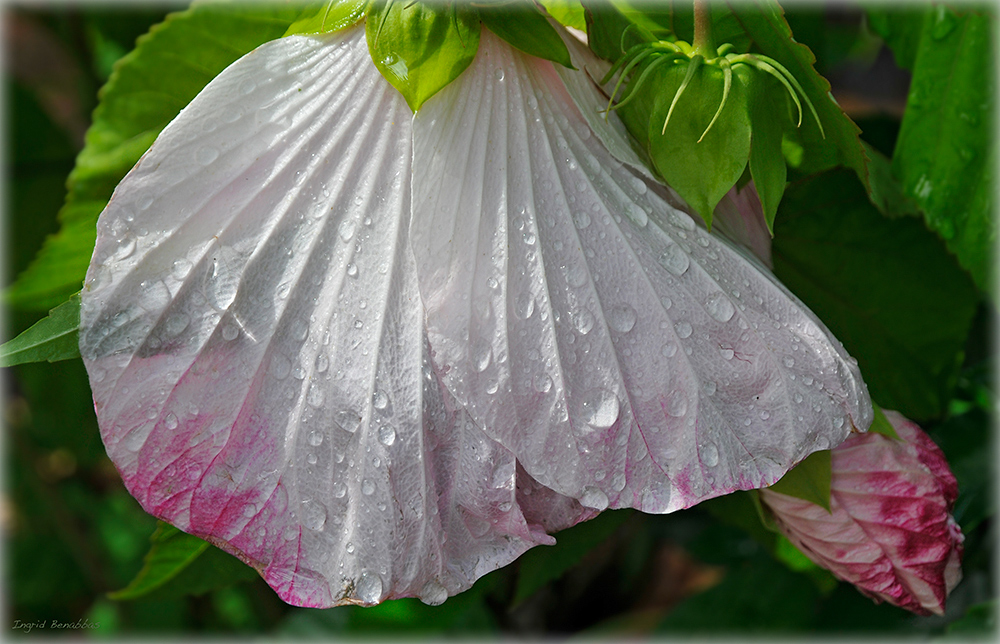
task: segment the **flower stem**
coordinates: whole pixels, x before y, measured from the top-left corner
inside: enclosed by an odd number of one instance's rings
[[[694,52],[709,60],[716,58],[718,54],[713,42],[712,33],[712,26],[711,11],[709,0],[694,0],[694,31],[693,48]]]

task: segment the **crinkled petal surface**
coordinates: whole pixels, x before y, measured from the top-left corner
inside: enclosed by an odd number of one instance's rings
[[[595,509],[633,507],[650,512],[669,512],[730,491],[769,485],[810,452],[840,443],[854,426],[865,430],[873,413],[856,365],[820,322],[768,273],[667,203],[645,181],[611,156],[580,114],[553,65],[521,54],[484,32],[476,60],[462,76],[427,102],[414,118],[413,214],[411,232],[433,361],[449,391],[489,435],[514,453],[527,473],[543,485]]]
[[[295,36],[266,44],[221,73],[175,120],[120,185],[98,223],[98,241],[83,293],[80,340],[104,442],[130,491],[149,512],[226,549],[256,568],[286,602],[317,608],[413,595],[436,604],[538,543],[551,543],[539,513],[557,509],[565,523],[589,516],[573,499],[537,497],[530,526],[517,505],[529,480],[519,472],[513,454],[485,435],[449,397],[430,366],[413,256],[406,241],[410,208],[411,112],[371,64],[362,28],[325,38]]]
[[[836,576],[857,586],[865,594],[921,614],[943,614],[947,595],[961,579],[962,534],[951,515],[958,487],[940,450],[920,428],[894,411],[884,412],[902,440],[898,441],[876,433],[853,436],[832,451],[831,513],[812,503],[768,490],[761,490],[761,498],[771,509],[784,534],[816,563],[831,570]]]

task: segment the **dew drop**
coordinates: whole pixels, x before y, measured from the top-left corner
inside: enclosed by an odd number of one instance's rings
[[[333,486],[332,492],[334,497],[340,499],[346,496],[347,489],[345,484],[341,482],[336,482]]]
[[[344,220],[338,228],[339,237],[345,242],[351,241],[356,231],[356,226],[354,222],[349,220]]]
[[[425,605],[436,606],[443,604],[449,596],[446,588],[436,581],[433,580],[426,583],[422,588],[419,594],[419,598]]]
[[[492,359],[492,346],[483,340],[479,340],[474,345],[472,351],[472,359],[473,365],[476,371],[481,373],[487,369]]]
[[[362,493],[366,496],[369,496],[373,494],[375,490],[375,485],[371,480],[367,478],[363,480],[361,488]]]
[[[329,360],[326,354],[321,353],[317,356],[316,365],[316,369],[318,373],[324,373],[328,369],[329,365]]]
[[[307,456],[307,460],[308,464],[313,465],[314,465],[318,462],[318,458],[316,454],[314,453],[309,453]]]
[[[355,591],[358,599],[364,603],[369,605],[377,603],[381,599],[382,593],[382,582],[380,577],[375,573],[368,571],[364,571],[355,586]]]
[[[501,68],[497,68],[494,72],[494,77],[495,77],[497,81],[503,81],[505,77],[505,73],[503,69]]]
[[[324,434],[320,431],[314,430],[309,433],[307,440],[310,446],[316,447],[320,446],[324,440]]]
[[[492,395],[496,393],[499,389],[499,385],[498,381],[494,379],[491,379],[487,382],[486,389],[487,394]]]
[[[726,348],[720,348],[720,352],[722,356],[726,360],[732,360],[735,355],[734,349]]]
[[[165,418],[164,423],[167,428],[168,429],[172,430],[177,428],[179,423],[176,415],[171,412]]]
[[[199,149],[196,153],[196,160],[199,164],[207,166],[217,159],[219,155],[219,151],[215,148],[206,146]]]
[[[668,414],[674,417],[680,417],[684,416],[687,410],[687,397],[680,393],[676,393],[671,399],[668,405],[667,410]]]
[[[287,541],[292,541],[298,536],[299,532],[297,528],[290,526],[283,531],[283,538]]]
[[[669,358],[674,356],[677,352],[677,344],[669,342],[662,346],[661,351],[661,355]]]
[[[679,276],[683,275],[689,269],[690,261],[686,253],[676,244],[672,244],[659,256],[659,263],[674,275]]]
[[[597,509],[599,511],[605,510],[609,504],[609,500],[606,494],[598,488],[594,487],[586,487],[583,494],[579,500],[580,504],[586,507]]]
[[[715,394],[717,390],[717,383],[713,381],[707,381],[704,385],[704,391],[707,396],[711,396]]]
[[[735,308],[729,299],[722,292],[717,292],[709,297],[705,304],[705,308],[711,317],[720,322],[727,322],[732,318],[735,313]]]
[[[630,305],[619,305],[614,307],[609,311],[608,318],[609,325],[616,331],[623,333],[628,333],[633,327],[637,319],[636,311]]]
[[[325,526],[327,519],[327,507],[320,502],[313,500],[307,500],[302,502],[302,520],[304,525],[308,528],[315,531],[321,531]]]
[[[393,445],[396,439],[396,433],[393,427],[387,424],[382,424],[378,430],[378,438],[381,443],[386,446],[390,446]]]
[[[496,290],[499,286],[499,282],[493,277],[489,277],[487,280],[487,284],[491,290]]]
[[[626,475],[622,472],[617,472],[612,478],[611,484],[613,489],[617,492],[621,492],[624,488],[626,484]]]
[[[358,269],[355,263],[349,263],[346,268],[346,272],[348,276],[352,277],[356,277],[358,274]]]
[[[346,546],[345,544],[345,549],[348,554],[354,554],[354,553],[356,549],[353,543],[354,542],[347,542]]]
[[[674,325],[674,328],[679,338],[685,339],[691,336],[693,332],[693,329],[691,324],[685,321],[681,321]]]
[[[373,394],[372,403],[375,409],[382,410],[386,409],[388,405],[388,396],[384,392],[380,390],[376,390]]]
[[[349,433],[353,433],[356,432],[360,425],[361,419],[359,415],[352,410],[343,410],[336,413],[334,417],[334,421],[340,428]]]
[[[794,359],[790,356],[787,356],[783,358],[783,362],[785,366],[789,368],[793,367],[795,363]]]
[[[589,215],[586,211],[579,211],[573,214],[573,219],[574,223],[578,229],[584,229],[588,227],[591,223],[591,219]]]
[[[535,307],[535,298],[529,293],[521,293],[516,297],[514,307],[514,312],[517,317],[523,320],[530,318],[534,311]]]
[[[540,393],[547,393],[551,388],[553,383],[551,377],[547,374],[541,373],[534,376],[532,383],[535,390]]]
[[[580,415],[584,422],[594,429],[606,429],[610,427],[617,421],[620,411],[620,405],[618,399],[612,392],[599,388],[595,388],[585,393],[581,400]]]
[[[719,452],[717,446],[713,443],[710,442],[705,445],[701,451],[701,459],[704,464],[710,467],[715,467],[719,461]]]
[[[581,309],[573,314],[572,318],[573,324],[576,329],[580,334],[585,335],[592,329],[595,323],[594,315],[587,309]]]
[[[281,355],[276,355],[271,362],[271,372],[277,380],[282,380],[290,374],[291,370],[291,364],[288,359]]]

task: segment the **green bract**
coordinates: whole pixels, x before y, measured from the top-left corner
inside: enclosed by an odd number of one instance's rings
[[[604,84],[619,74],[607,109],[624,108],[639,99],[638,114],[623,115],[623,120],[640,120],[629,128],[635,132],[642,119],[648,119],[646,145],[654,169],[710,226],[713,209],[744,172],[748,165],[759,194],[768,225],[772,224],[785,183],[786,173],[781,147],[783,130],[801,125],[806,107],[823,133],[822,124],[810,99],[791,73],[775,60],[763,55],[729,53],[733,46],[724,44],[709,57],[686,42],[644,41],[629,48],[603,79]],[[795,107],[794,120],[786,118],[789,98]],[[624,85],[625,89],[616,105],[615,100]]]

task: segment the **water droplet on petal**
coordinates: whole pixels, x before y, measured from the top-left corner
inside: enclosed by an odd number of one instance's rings
[[[505,77],[505,73],[503,69],[502,68],[498,68],[494,71],[494,75],[497,81],[503,81]]]
[[[580,334],[585,335],[593,328],[595,321],[593,314],[587,309],[581,309],[573,314],[572,318],[574,326]]]
[[[383,410],[387,407],[388,403],[388,396],[384,392],[380,390],[376,390],[373,395],[372,403],[375,408],[379,410]]]
[[[733,316],[735,312],[735,308],[729,299],[723,293],[719,292],[710,296],[706,302],[705,307],[710,316],[720,322],[728,322]]]
[[[617,421],[620,410],[620,406],[617,396],[608,390],[596,388],[585,393],[581,400],[580,409],[580,415],[584,422],[594,429],[605,429],[610,427]]]
[[[375,489],[375,485],[371,480],[367,478],[363,480],[361,488],[362,493],[366,496],[369,496],[374,493]]]
[[[492,359],[492,346],[483,340],[479,340],[474,344],[472,352],[472,360],[474,368],[478,372],[482,372],[487,369]]]
[[[693,332],[693,329],[691,324],[685,321],[681,321],[674,325],[675,330],[679,338],[685,339],[691,336]]]
[[[715,467],[719,461],[719,454],[718,449],[714,443],[709,442],[701,449],[701,459],[704,464],[710,467]]]
[[[392,446],[396,439],[396,433],[394,429],[391,425],[383,424],[378,428],[378,438],[381,443],[386,446]]]
[[[165,418],[164,423],[167,428],[168,429],[172,430],[177,428],[179,423],[176,415],[171,412]]]
[[[669,415],[676,417],[680,417],[684,416],[687,410],[687,397],[680,393],[676,393],[671,399],[668,405],[667,411]]]
[[[584,229],[588,227],[591,223],[591,219],[589,215],[586,211],[579,211],[573,214],[573,220],[575,224],[578,229]]]
[[[307,500],[302,502],[302,510],[301,514],[303,523],[306,527],[312,530],[319,531],[324,529],[327,518],[327,507],[320,502],[313,500]]]
[[[355,586],[355,591],[358,599],[362,602],[369,605],[378,603],[381,598],[383,586],[381,579],[377,574],[369,571],[364,571]]]
[[[336,413],[334,419],[335,423],[344,430],[350,433],[356,432],[360,425],[361,421],[361,417],[355,412],[351,410],[343,410]]]
[[[612,329],[621,333],[628,333],[633,327],[637,319],[636,311],[630,305],[620,305],[612,307],[608,314],[608,322]]]
[[[202,165],[209,165],[219,157],[219,151],[215,148],[206,146],[199,149],[196,153],[196,161]]]
[[[586,507],[597,509],[599,511],[605,510],[609,504],[609,500],[606,494],[598,488],[594,487],[587,487],[579,500],[580,504]]]
[[[515,298],[514,312],[517,317],[523,320],[530,318],[534,311],[535,307],[535,298],[529,293],[521,293]]]
[[[309,445],[316,447],[320,446],[323,442],[324,436],[322,432],[316,430],[312,430],[309,434],[307,438]]]
[[[667,342],[661,349],[661,354],[665,357],[673,357],[677,352],[677,345],[671,342]]]
[[[425,604],[435,606],[443,604],[449,596],[447,589],[439,583],[433,580],[426,583],[421,590],[419,594],[419,599]]]
[[[534,376],[532,384],[535,390],[540,393],[547,393],[551,388],[553,383],[551,377],[547,374],[541,373]]]
[[[341,239],[345,242],[351,241],[356,231],[356,226],[354,222],[349,220],[346,220],[342,222],[338,228],[338,233]]]
[[[688,270],[690,263],[688,256],[681,247],[676,244],[672,244],[659,256],[659,263],[674,275],[681,276]]]
[[[783,362],[786,367],[791,368],[793,367],[795,363],[794,359],[790,356],[787,356],[783,358]]]

